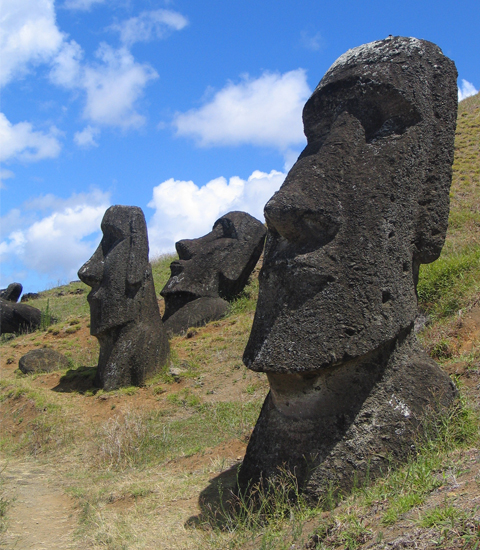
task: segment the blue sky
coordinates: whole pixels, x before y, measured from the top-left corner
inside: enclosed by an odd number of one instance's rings
[[[480,87],[480,4],[479,0],[393,1],[247,0],[226,2],[218,0],[59,0],[0,0],[0,168],[1,182],[0,289],[14,281],[22,282],[25,292],[33,292],[75,279],[77,270],[88,259],[102,236],[98,229],[105,209],[112,204],[139,205],[146,214],[152,256],[173,250],[176,240],[204,235],[218,217],[231,210],[246,210],[262,220],[263,205],[280,185],[305,143],[300,119],[303,105],[329,66],[347,49],[391,35],[413,36],[435,42],[458,65],[460,98],[474,94]]]

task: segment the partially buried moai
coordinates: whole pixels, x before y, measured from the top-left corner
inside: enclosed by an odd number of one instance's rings
[[[79,270],[78,277],[92,289],[88,296],[91,316],[90,333],[99,340],[100,350],[97,373],[95,381],[96,385],[106,390],[112,390],[123,386],[142,385],[148,377],[159,371],[166,363],[169,351],[168,342],[159,312],[148,255],[148,240],[146,223],[142,210],[137,207],[116,205],[106,211],[101,224],[103,238],[95,253]]]
[[[451,404],[457,393],[448,376],[421,349],[413,332],[417,308],[416,287],[420,264],[432,262],[439,256],[446,236],[457,107],[456,68],[435,44],[414,38],[392,37],[347,51],[332,65],[304,107],[303,120],[308,143],[280,189],[264,207],[268,229],[257,310],[243,360],[250,369],[267,373],[270,390],[251,438],[239,476],[241,490],[265,478],[274,478],[282,467],[294,472],[305,495],[316,500],[328,490],[347,490],[366,477],[379,475],[392,462],[402,460],[415,449],[418,429],[427,416]]]
[[[203,325],[210,321],[219,319],[227,312],[230,300],[234,299],[243,289],[263,250],[266,230],[261,222],[247,213],[233,210],[216,220],[210,233],[196,239],[186,239],[176,242],[179,259],[171,263],[171,276],[161,293],[165,300],[165,312],[163,318],[167,332],[173,334],[182,333],[190,327]]]

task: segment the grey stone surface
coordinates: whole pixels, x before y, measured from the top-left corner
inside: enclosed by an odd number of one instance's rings
[[[180,334],[184,332],[190,327],[202,326],[211,321],[218,320],[227,313],[229,305],[227,301],[221,298],[209,297],[200,297],[189,302],[172,314],[164,323],[167,334]]]
[[[39,349],[32,350],[20,358],[19,363],[19,369],[25,374],[45,373],[68,368],[69,364],[68,359],[60,353],[52,349],[46,348],[41,348]]]
[[[245,212],[234,211],[223,216],[216,221],[210,233],[198,239],[182,240],[175,244],[180,259],[171,263],[171,277],[160,293],[165,299],[166,308],[163,319],[168,330],[173,333],[179,333],[187,330],[189,326],[198,326],[222,316],[228,307],[228,301],[238,295],[244,287],[262,252],[266,229],[262,223]],[[188,324],[191,318],[195,319],[193,324]],[[196,305],[192,303],[201,299]],[[187,310],[180,312],[186,306]]]
[[[242,488],[264,476],[272,476],[283,463],[296,472],[305,491],[317,499],[329,481],[343,489],[350,488],[355,474],[360,480],[369,466],[372,477],[387,465],[388,455],[401,460],[415,445],[415,433],[427,410],[448,405],[456,395],[449,379],[418,347],[413,331],[417,310],[416,286],[420,264],[434,261],[440,254],[447,228],[457,102],[456,67],[434,44],[413,38],[393,37],[349,50],[332,65],[304,107],[303,120],[308,143],[283,184],[264,208],[268,228],[256,315],[243,360],[251,370],[267,372],[271,389],[248,447],[239,478]]]
[[[103,238],[94,255],[80,269],[77,276],[92,289],[88,296],[91,315],[90,332],[99,340],[100,350],[96,381],[96,385],[108,390],[131,385],[143,385],[147,377],[159,372],[166,364],[169,351],[168,342],[158,308],[150,265],[148,261],[148,239],[145,219],[141,208],[116,205],[107,210],[102,221]]]
[[[15,282],[8,285],[7,289],[0,289],[0,298],[16,303],[22,293],[23,287],[20,283]]]
[[[14,333],[34,330],[40,326],[41,322],[41,311],[38,309],[28,305],[20,303],[16,303],[0,298],[0,334],[5,333]]]

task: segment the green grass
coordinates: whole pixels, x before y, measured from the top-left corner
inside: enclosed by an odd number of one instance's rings
[[[81,282],[73,282],[56,288],[41,292],[38,299],[26,302],[27,304],[39,309],[43,312],[43,316],[50,318],[45,320],[43,329],[53,322],[61,323],[67,321],[69,317],[84,318],[90,315],[88,303],[86,297],[91,288]]]
[[[435,319],[440,319],[455,315],[461,309],[467,305],[476,294],[480,293],[480,245],[466,248],[460,252],[451,252],[447,249],[437,261],[421,266],[421,274],[417,288],[419,301],[423,310]]]
[[[252,428],[259,414],[260,402],[239,403],[231,402],[201,404],[193,400],[188,404],[190,411],[185,418],[168,418],[163,411],[142,413],[131,410],[112,418],[98,428],[96,439],[98,465],[107,469],[145,466],[159,464],[176,456],[189,456],[233,438],[240,438]],[[175,396],[169,401],[175,406],[186,404],[175,394],[169,394]]]
[[[163,288],[170,277],[170,263],[179,258],[177,254],[163,254],[151,260],[152,271],[156,293],[158,295]]]

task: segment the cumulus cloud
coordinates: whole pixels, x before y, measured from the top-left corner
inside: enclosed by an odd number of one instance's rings
[[[50,79],[54,84],[68,88],[73,88],[81,85],[82,68],[81,63],[84,54],[82,49],[76,41],[72,40],[69,42],[64,42],[52,62],[52,68],[50,74]]]
[[[306,81],[306,73],[302,68],[282,74],[265,72],[261,77],[255,79],[245,76],[239,84],[229,83],[214,95],[213,99],[198,109],[193,109],[185,113],[177,113],[173,122],[178,136],[192,137],[202,146],[252,144],[258,146],[268,146],[278,148],[282,151],[305,142],[302,120],[302,109],[311,92]]]
[[[479,91],[475,88],[473,84],[464,79],[461,80],[461,85],[458,89],[458,101],[461,101],[466,98],[477,94]]]
[[[9,271],[15,263],[17,271],[34,272],[47,275],[52,282],[76,278],[76,272],[90,256],[98,244],[100,223],[104,213],[110,202],[109,194],[96,190],[89,193],[74,194],[68,200],[48,195],[24,204],[21,211],[17,210],[8,213],[1,221],[7,238],[0,243],[0,259],[4,271]]]
[[[30,65],[47,62],[55,55],[61,46],[65,36],[57,27],[53,0],[2,0],[0,24],[0,50],[1,54],[0,73],[0,85],[5,85],[14,78],[21,76],[27,72]]]
[[[247,180],[235,176],[228,180],[223,177],[216,178],[200,188],[192,181],[168,180],[153,188],[153,197],[148,206],[156,210],[149,224],[149,239],[152,256],[162,253],[175,251],[174,243],[180,239],[200,237],[210,231],[216,219],[231,210],[243,210],[263,221],[263,209],[266,202],[281,185],[285,179],[286,173],[273,170],[269,173],[254,171]]]
[[[149,81],[158,77],[157,73],[150,65],[137,63],[131,54],[126,48],[114,49],[103,42],[95,55],[100,61],[94,65],[87,65],[84,69],[84,75],[82,81],[82,86],[86,91],[87,99],[84,111],[84,117],[97,124],[125,127],[138,127],[144,124],[145,118],[135,110],[136,103],[143,93],[144,88]]]
[[[81,47],[74,41],[64,44],[53,62],[50,78],[55,84],[71,89],[82,90],[87,95],[83,114],[84,118],[98,125],[113,126],[124,128],[137,128],[145,124],[145,117],[137,112],[137,105],[148,82],[158,77],[158,73],[148,64],[137,63],[127,48],[123,47],[118,49],[113,48],[106,43],[102,43],[95,54],[97,61],[93,63],[82,63],[83,53]]]
[[[16,124],[12,124],[3,113],[0,113],[0,162],[16,159],[29,162],[36,161],[46,158],[54,158],[58,156],[61,149],[61,145],[59,139],[60,132],[55,127],[51,127],[47,133],[33,129],[33,126],[28,122],[20,122]]]
[[[80,132],[76,132],[74,135],[74,141],[78,147],[85,148],[98,147],[98,143],[96,140],[100,133],[99,129],[89,125]]]
[[[98,4],[104,3],[105,0],[66,0],[63,5],[66,9],[84,11],[88,11],[93,5]]]
[[[177,12],[170,10],[160,9],[152,11],[144,11],[138,16],[111,26],[110,28],[119,32],[121,41],[126,45],[130,46],[138,42],[146,42],[151,40],[164,38],[170,34],[173,30],[181,30],[188,24],[188,20],[184,16]]]

